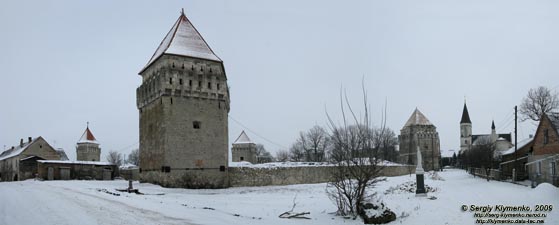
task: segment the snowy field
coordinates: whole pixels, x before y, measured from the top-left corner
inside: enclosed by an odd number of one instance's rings
[[[291,224],[362,224],[361,220],[354,220],[337,217],[332,214],[336,209],[325,193],[325,184],[254,187],[243,187],[218,190],[194,190],[162,188],[156,185],[134,183],[135,188],[139,188],[145,195],[122,193],[114,189],[127,188],[127,182],[122,180],[110,181],[35,181],[30,180],[19,182],[0,182],[0,224],[30,224],[78,224],[82,225],[97,224]],[[441,179],[426,178],[426,184],[436,190],[428,196],[435,196],[434,201],[424,197],[418,198],[406,190],[405,184],[415,179],[409,176],[391,177],[376,188],[385,204],[398,215],[398,219],[390,224],[475,224],[475,219],[472,212],[462,212],[461,205],[527,205],[533,208],[537,204],[550,204],[557,208],[546,215],[545,224],[559,224],[559,189],[547,184],[541,185],[534,189],[524,186],[475,178],[460,170],[448,170],[439,174]],[[311,220],[299,219],[282,219],[277,216],[292,209],[294,198],[296,203],[295,212],[309,211]],[[119,197],[110,193],[119,193]]]

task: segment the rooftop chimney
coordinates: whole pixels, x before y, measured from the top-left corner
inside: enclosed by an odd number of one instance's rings
[[[28,142],[31,143],[32,141],[32,137],[28,137]]]
[[[24,138],[20,139],[20,147],[23,147],[23,139]]]

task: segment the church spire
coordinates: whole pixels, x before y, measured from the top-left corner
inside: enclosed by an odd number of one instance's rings
[[[495,130],[496,126],[495,128],[494,120],[492,120],[492,124],[491,129],[494,130]]]
[[[470,123],[471,125],[471,122],[468,111],[467,106],[465,101],[464,104],[462,116],[460,123],[462,124],[463,123]]]

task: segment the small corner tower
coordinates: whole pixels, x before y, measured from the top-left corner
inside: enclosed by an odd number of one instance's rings
[[[137,107],[139,111],[139,133],[140,169],[141,173],[148,172],[158,172],[169,173],[168,177],[171,184],[177,186],[181,185],[190,186],[177,181],[185,176],[192,177],[193,182],[204,188],[220,188],[229,186],[228,173],[228,113],[230,108],[229,93],[223,62],[212,50],[198,31],[182,11],[179,17],[164,38],[146,65],[139,73],[142,78],[142,84],[136,89]]]
[[[256,144],[248,137],[244,131],[242,131],[242,132],[232,145],[232,161],[235,162],[246,161],[254,164],[257,163],[256,150]]]
[[[460,151],[464,151],[469,149],[472,143],[472,123],[470,119],[466,103],[464,100],[464,104],[463,111],[460,123]]]
[[[99,146],[99,143],[94,136],[87,125],[86,129],[80,138],[76,145],[76,149],[77,161],[100,161],[101,149]]]
[[[400,163],[404,163],[412,165],[416,165],[417,155],[417,149],[420,149],[423,160],[424,169],[429,170],[437,170],[441,167],[439,166],[440,156],[440,142],[438,133],[435,126],[427,119],[427,117],[416,108],[400,132],[399,139],[400,154],[399,159]]]

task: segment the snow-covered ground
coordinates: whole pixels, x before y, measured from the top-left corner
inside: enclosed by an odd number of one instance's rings
[[[119,192],[114,189],[127,187],[127,182],[122,180],[110,181],[35,181],[29,180],[20,182],[0,182],[0,224],[78,224],[82,225],[95,224],[363,224],[360,220],[345,219],[331,214],[337,209],[325,193],[326,184],[315,184],[257,187],[243,187],[215,190],[195,190],[162,188],[156,185],[134,183],[135,187],[147,195],[138,195]],[[475,178],[460,170],[449,170],[439,174],[441,179],[435,180],[426,175],[426,184],[436,190],[428,196],[436,196],[435,200],[416,196],[406,190],[407,185],[416,178],[408,176],[391,177],[376,188],[385,204],[398,215],[398,219],[390,224],[475,224],[475,219],[472,212],[462,212],[461,205],[527,205],[533,208],[537,204],[550,204],[554,207],[559,207],[559,189],[547,184],[541,185],[534,189],[524,186]],[[296,205],[294,211],[308,211],[310,220],[300,219],[282,219],[277,217],[282,213],[291,210],[295,199]],[[559,224],[559,208],[547,214],[544,224]],[[119,193],[119,197],[109,193]]]

